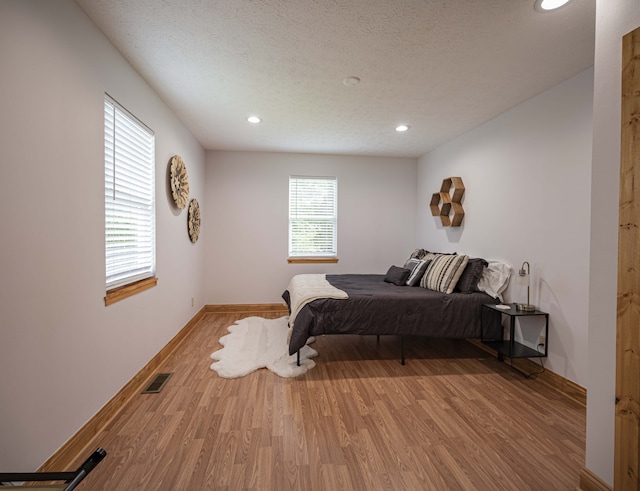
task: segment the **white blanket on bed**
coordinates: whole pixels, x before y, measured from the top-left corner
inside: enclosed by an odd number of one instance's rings
[[[290,296],[290,310],[289,327],[293,328],[295,317],[304,306],[310,302],[320,298],[347,299],[349,294],[331,285],[326,279],[326,274],[300,274],[294,276],[291,280],[287,289]]]

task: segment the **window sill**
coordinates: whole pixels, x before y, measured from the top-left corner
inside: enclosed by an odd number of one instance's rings
[[[156,286],[158,280],[156,276],[144,279],[130,284],[115,288],[106,292],[106,296],[104,297],[105,307],[119,301]]]
[[[287,261],[291,264],[312,264],[317,263],[315,264],[330,263],[338,263],[338,257],[289,257]]]

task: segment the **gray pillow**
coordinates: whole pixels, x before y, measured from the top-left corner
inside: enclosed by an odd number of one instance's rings
[[[470,293],[477,291],[477,286],[478,282],[482,276],[484,269],[488,264],[488,262],[481,258],[470,258],[455,287],[453,292]]]
[[[405,284],[408,277],[411,272],[411,270],[392,265],[387,272],[385,276],[384,281],[398,286],[402,286]]]

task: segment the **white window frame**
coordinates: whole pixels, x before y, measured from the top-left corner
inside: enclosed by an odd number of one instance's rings
[[[105,94],[104,108],[105,135],[105,286],[107,291],[106,304],[114,303],[109,301],[110,294],[124,291],[129,292],[125,297],[156,285],[155,202],[155,139],[154,132],[109,96]]]
[[[291,175],[289,179],[289,213],[288,250],[289,262],[308,262],[321,261],[337,262],[337,236],[338,186],[337,177],[321,176],[307,176]],[[307,237],[309,241],[306,247],[300,241],[300,224],[315,222],[319,226],[320,235]]]

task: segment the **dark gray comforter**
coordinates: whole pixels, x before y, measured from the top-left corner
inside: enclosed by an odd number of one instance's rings
[[[383,281],[385,275],[367,274],[326,275],[327,280],[334,286],[348,293],[349,299],[318,299],[307,304],[296,317],[289,347],[289,354],[294,354],[305,345],[309,337],[324,334],[350,334],[409,335],[452,338],[481,338],[481,305],[487,303],[496,304],[497,300],[482,292],[445,294],[419,287],[397,286]],[[496,337],[500,329],[499,316],[487,315],[484,320],[484,328],[490,337]],[[289,292],[285,291],[282,296],[290,308]]]

